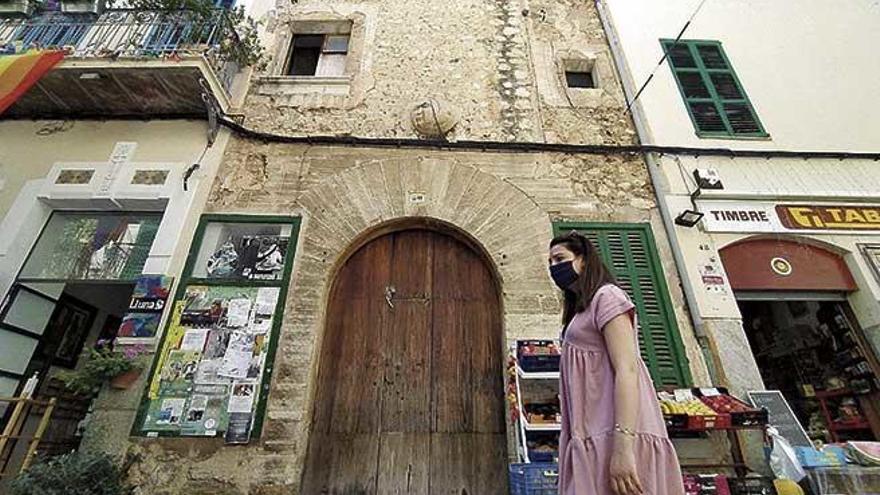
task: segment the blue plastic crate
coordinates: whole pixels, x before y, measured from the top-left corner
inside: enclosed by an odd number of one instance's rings
[[[557,463],[520,463],[509,465],[509,473],[510,495],[557,495],[558,467]]]

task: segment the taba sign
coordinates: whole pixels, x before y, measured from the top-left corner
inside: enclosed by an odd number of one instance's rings
[[[880,234],[880,206],[868,205],[820,205],[798,204],[779,204],[766,202],[704,201],[699,203],[700,209],[704,214],[703,225],[708,232],[765,232],[769,233],[820,232],[855,232],[871,234]]]

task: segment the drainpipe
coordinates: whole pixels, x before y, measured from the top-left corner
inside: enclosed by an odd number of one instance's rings
[[[673,218],[663,197],[668,188],[666,179],[660,171],[660,166],[655,153],[649,152],[644,155],[664,227],[673,255],[687,304],[692,324],[712,381],[717,382],[718,376],[709,346],[703,320],[699,314],[694,287],[686,272],[684,256],[676,239]],[[636,85],[627,65],[619,39],[609,13],[606,9],[603,0],[595,0],[596,7],[607,38],[613,61],[620,77],[626,101],[630,102],[634,97]],[[641,111],[641,107],[636,101],[631,108],[632,117],[640,142],[644,144],[653,141]]]

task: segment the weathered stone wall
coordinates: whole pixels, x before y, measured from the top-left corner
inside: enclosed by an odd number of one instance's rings
[[[295,135],[317,134],[394,137],[414,137],[409,115],[416,104],[428,98],[437,99],[461,117],[451,138],[477,140],[518,140],[578,143],[629,144],[636,138],[628,115],[595,7],[589,1],[453,0],[438,2],[403,0],[305,1],[280,6],[269,25],[272,60],[256,78],[242,111],[249,126],[268,132]],[[351,42],[346,71],[351,81],[342,94],[338,85],[308,86],[303,82],[279,84],[289,52],[292,31],[304,23],[321,21],[352,22]],[[594,65],[599,89],[568,91],[564,82],[563,61],[584,60]]]
[[[96,427],[86,443],[92,448],[139,455],[130,474],[144,493],[296,493],[304,461],[329,285],[350,248],[377,226],[408,217],[428,217],[449,223],[482,245],[501,283],[506,338],[552,338],[558,335],[560,300],[546,272],[546,251],[554,220],[651,223],[696,383],[710,382],[686,310],[644,162],[638,156],[513,152],[454,151],[419,148],[367,148],[272,144],[240,138],[231,141],[206,208],[211,212],[302,215],[303,223],[284,315],[262,437],[243,447],[229,447],[214,439],[128,439],[134,403],[120,398],[101,401],[100,411],[117,426]],[[242,110],[245,126],[276,134],[354,135],[368,137],[414,137],[410,110],[424,97],[444,101],[462,117],[450,139],[620,144],[632,144],[634,135],[596,14],[589,2],[559,1],[462,0],[306,1],[280,5],[269,27],[275,57],[262,78],[257,78]],[[278,77],[289,46],[291,26],[320,21],[351,22],[350,79],[341,94],[337,85],[312,94]],[[592,64],[599,83],[598,89],[567,91],[562,70],[568,59]],[[698,458],[721,457],[720,444],[700,444]],[[413,191],[425,195],[423,204],[407,201]]]
[[[91,448],[120,452],[130,447],[142,458],[132,467],[132,478],[148,493],[292,493],[298,485],[305,454],[329,285],[348,248],[372,228],[396,219],[417,216],[443,220],[471,236],[485,249],[502,284],[505,338],[553,338],[558,332],[559,296],[546,274],[546,248],[553,220],[651,222],[668,278],[675,281],[674,270],[641,159],[618,156],[581,156],[541,153],[505,153],[347,148],[257,143],[238,139],[231,144],[209,201],[209,211],[265,214],[278,213],[302,215],[304,220],[282,327],[262,438],[245,447],[229,447],[214,439],[125,439],[134,414],[135,394],[113,393],[98,403],[97,427],[88,435]],[[670,283],[678,321],[698,384],[709,381],[675,283]],[[407,203],[408,192],[424,192],[427,201],[420,204]],[[701,459],[707,450],[721,456],[717,446],[695,445]],[[625,194],[611,178],[630,183]]]

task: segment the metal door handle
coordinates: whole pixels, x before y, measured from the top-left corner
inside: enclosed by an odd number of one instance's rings
[[[393,298],[396,293],[396,288],[393,286],[386,286],[385,291],[385,297],[386,301],[390,308],[394,309]]]

